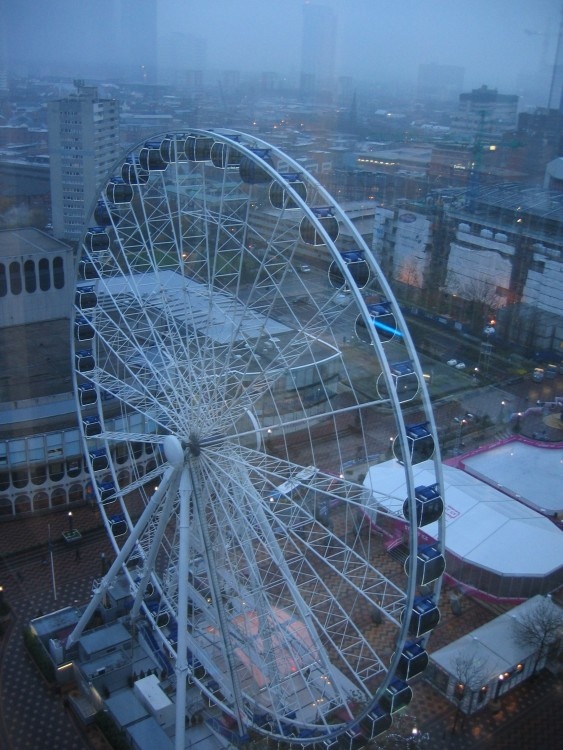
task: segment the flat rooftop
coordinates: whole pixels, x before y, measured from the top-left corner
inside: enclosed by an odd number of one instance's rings
[[[514,498],[544,513],[551,515],[563,515],[563,444],[532,443],[516,436],[503,443],[483,448],[461,457],[456,464],[466,472],[499,489]]]
[[[443,464],[446,530],[445,541],[447,550],[456,557],[476,566],[505,576],[542,578],[557,572],[563,573],[563,533],[550,519],[496,488],[454,466]],[[404,469],[395,459],[371,466],[363,485],[373,492],[372,508],[366,510],[368,517],[377,512],[377,505],[402,519],[402,505],[407,493]],[[413,467],[415,486],[432,485],[435,481],[435,471],[431,461],[425,461]],[[434,539],[438,539],[438,524],[434,523],[424,527],[425,534]],[[541,484],[541,474],[534,472],[536,482]]]

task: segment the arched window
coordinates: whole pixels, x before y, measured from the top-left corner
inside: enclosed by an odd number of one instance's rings
[[[28,475],[27,468],[22,469],[12,469],[11,474],[12,483],[14,487],[20,489],[26,487],[29,481],[29,477]]]
[[[47,258],[41,258],[38,265],[39,269],[39,283],[41,291],[48,291],[51,285],[50,272],[49,262]]]
[[[66,492],[63,488],[59,487],[54,489],[51,495],[51,507],[62,506],[67,504],[67,497]]]
[[[7,292],[7,288],[6,269],[4,264],[0,264],[0,297],[6,296]]]
[[[16,515],[30,512],[32,510],[30,498],[26,495],[18,495],[15,500],[15,511]]]
[[[62,462],[57,462],[49,464],[49,476],[52,481],[61,481],[64,476],[64,466]]]
[[[37,287],[37,283],[35,269],[35,264],[33,260],[26,260],[24,263],[24,274],[25,290],[27,293],[31,293],[35,292]]]
[[[3,471],[1,472],[0,473],[0,491],[4,491],[8,489],[10,486],[10,476],[8,472],[7,471]]]
[[[30,467],[30,472],[31,480],[34,485],[41,485],[46,481],[47,477],[47,466],[44,464],[37,464]]]
[[[11,262],[9,267],[10,275],[10,290],[13,295],[19,295],[22,291],[22,286],[21,267],[19,262],[15,261]]]
[[[33,511],[41,510],[49,509],[49,498],[47,493],[43,491],[34,494],[33,499]]]
[[[53,261],[53,277],[54,287],[57,289],[62,289],[65,283],[63,261],[62,257],[56,256]]]
[[[73,458],[67,460],[67,464],[66,468],[68,476],[72,478],[79,476],[82,470],[82,458]]]
[[[84,499],[84,491],[81,485],[75,484],[70,487],[69,492],[69,498],[68,496],[69,503],[78,503]]]

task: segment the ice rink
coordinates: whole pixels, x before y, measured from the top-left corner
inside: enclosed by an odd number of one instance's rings
[[[488,448],[481,449],[473,454],[462,456],[457,465],[491,485],[507,492],[513,497],[534,507],[541,512],[563,514],[563,446],[550,444],[533,444],[516,439]]]

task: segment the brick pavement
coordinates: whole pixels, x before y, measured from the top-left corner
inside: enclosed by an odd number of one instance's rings
[[[61,538],[62,532],[69,529],[69,508],[65,507],[62,511],[48,512],[31,516],[3,519],[0,525],[0,552],[3,557],[24,550],[37,549],[42,547],[47,548],[48,537],[50,528],[52,540],[57,540]],[[78,507],[72,507],[72,520],[74,527],[84,532],[99,527],[101,523],[98,508],[88,505],[82,505]]]
[[[109,539],[102,535],[83,545],[81,558],[77,560],[73,548],[58,547],[54,556],[56,579],[56,600],[50,568],[41,555],[20,561],[16,567],[3,568],[2,579],[6,596],[13,608],[14,616],[10,633],[5,636],[0,649],[2,668],[0,676],[0,739],[3,750],[26,750],[37,747],[37,737],[43,738],[40,747],[62,750],[97,750],[105,745],[97,732],[84,733],[74,724],[61,699],[44,685],[25,653],[20,629],[33,616],[75,603],[88,601],[93,578],[100,574],[100,554],[112,555]],[[407,710],[415,725],[431,737],[418,745],[436,750],[501,750],[508,747],[525,750],[555,750],[563,733],[563,686],[560,678],[545,672],[536,679],[526,682],[502,698],[500,711],[494,715],[489,707],[459,724],[452,734],[455,708],[421,677],[413,681],[414,698]],[[495,613],[470,598],[462,599],[462,616],[453,615],[449,602],[450,589],[445,585],[440,605],[442,620],[430,637],[429,649],[434,651],[493,618]],[[11,551],[33,548],[46,549],[45,525],[50,524],[53,538],[68,527],[67,511],[47,516],[30,518],[4,524],[0,528],[2,542]],[[73,510],[74,526],[83,530],[99,525],[99,516],[88,507]],[[388,556],[380,561],[383,568],[391,563]],[[382,637],[374,626],[374,640]]]
[[[54,582],[47,547],[49,525],[52,541],[59,541],[63,532],[69,528],[67,509],[59,512],[5,522],[0,525],[0,541],[2,553],[1,575],[4,594],[12,609],[12,622],[0,644],[0,737],[2,750],[29,750],[33,748],[65,750],[107,750],[107,745],[97,730],[79,727],[63,702],[64,697],[54,691],[43,681],[24,648],[21,629],[34,617],[73,604],[86,602],[89,598],[93,579],[101,573],[100,554],[112,555],[111,546],[104,533],[91,539],[86,536],[80,547],[80,557],[76,553],[76,548],[57,543],[53,555]],[[86,532],[101,527],[99,513],[85,506],[72,510],[74,527]],[[28,554],[16,554],[27,550]]]

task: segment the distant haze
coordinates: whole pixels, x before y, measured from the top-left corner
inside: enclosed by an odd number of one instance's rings
[[[337,17],[336,74],[350,76],[359,81],[414,84],[421,63],[464,67],[466,90],[486,84],[504,93],[518,93],[523,81],[535,80],[546,87],[554,59],[561,14],[561,0],[319,0],[313,4],[331,6]],[[206,68],[261,72],[272,71],[284,76],[297,75],[300,67],[304,0],[156,0],[157,38],[162,46],[171,34],[183,34],[204,44]],[[134,20],[136,10],[150,4],[150,0],[13,0],[3,14],[6,21],[4,46],[9,63],[40,65],[44,71],[53,62],[78,74],[98,63],[104,71],[122,46],[115,28],[116,9],[123,9]],[[161,49],[164,59],[168,50]]]

